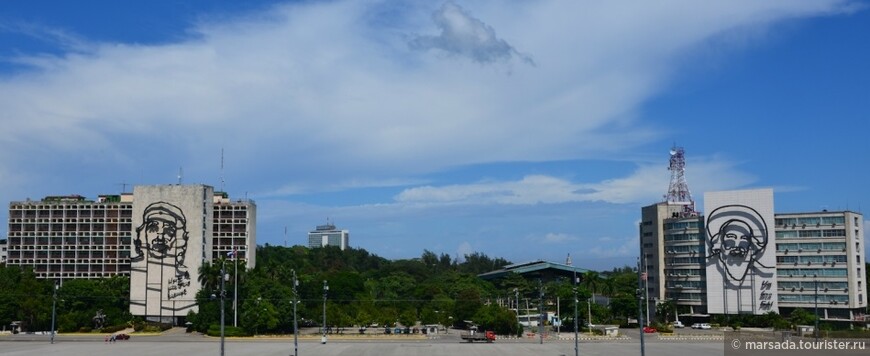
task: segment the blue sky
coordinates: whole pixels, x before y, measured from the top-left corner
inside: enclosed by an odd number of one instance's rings
[[[424,249],[457,256],[476,251],[518,262],[539,259],[563,261],[569,252],[580,267],[604,269],[635,263],[640,207],[659,201],[668,188],[668,150],[675,143],[687,151],[687,180],[700,208],[704,191],[773,187],[776,212],[861,209],[867,205],[870,114],[870,13],[865,2],[831,0],[694,2],[486,1],[220,1],[36,1],[0,3],[0,200],[5,202],[67,193],[89,196],[122,192],[122,184],[171,184],[182,169],[184,182],[221,186],[221,174],[231,198],[253,198],[258,204],[258,243],[283,245],[286,226],[288,244],[304,244],[306,232],[329,219],[351,232],[351,244],[387,258],[417,257]]]

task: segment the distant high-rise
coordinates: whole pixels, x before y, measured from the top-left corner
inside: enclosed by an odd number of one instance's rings
[[[328,223],[326,224],[317,226],[315,230],[308,233],[308,244],[309,248],[319,248],[329,246],[334,246],[339,247],[342,251],[349,247],[349,230],[338,230],[335,225]]]

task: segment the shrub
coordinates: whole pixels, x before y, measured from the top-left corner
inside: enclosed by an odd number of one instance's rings
[[[238,327],[226,326],[224,328],[224,333],[225,337],[232,337],[251,336],[243,329]],[[218,337],[220,336],[220,325],[212,324],[209,328],[206,334],[209,336]]]
[[[92,328],[90,327],[84,326],[86,327],[81,327],[78,331],[78,332],[83,333],[90,333],[92,332]]]

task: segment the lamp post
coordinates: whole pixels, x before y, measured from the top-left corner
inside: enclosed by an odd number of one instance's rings
[[[54,286],[53,297],[52,313],[51,334],[51,344],[55,343],[54,342],[55,332],[56,308],[57,295],[58,285],[58,280],[55,280]]]
[[[574,344],[575,356],[579,356],[579,347],[578,324],[578,310],[577,305],[579,301],[577,296],[578,290],[578,284],[579,282],[576,273],[576,269],[572,268],[574,271],[573,283],[574,309]]]
[[[328,290],[329,289],[326,279],[323,282],[323,315],[322,336],[321,343],[325,345],[327,341],[326,330],[326,306]]]
[[[293,316],[294,338],[294,352],[293,356],[298,356],[298,337],[297,308],[297,290],[298,282],[295,270],[292,270],[292,275],[293,307]]]
[[[819,292],[818,283],[818,276],[814,273],[814,279],[815,295],[814,299],[815,307],[815,323],[814,327],[815,341],[818,341],[820,332],[819,331],[819,324],[818,301],[818,296]]]
[[[222,263],[221,274],[221,288],[220,293],[221,321],[220,330],[221,335],[220,350],[220,355],[224,356],[225,352],[225,299],[226,295],[225,288],[225,281],[229,278],[225,271],[225,258]]]
[[[539,334],[540,344],[543,344],[544,336],[544,326],[545,316],[543,306],[544,296],[544,292],[542,280],[539,279],[539,323],[538,330]]]
[[[644,296],[643,286],[642,279],[641,261],[639,256],[637,265],[638,281],[638,287],[636,291],[636,295],[638,299],[638,323],[640,334],[640,342],[641,356],[645,356],[644,330],[643,309],[643,304],[646,303]]]

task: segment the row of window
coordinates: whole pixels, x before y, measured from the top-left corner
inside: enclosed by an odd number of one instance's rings
[[[668,280],[666,284],[666,288],[683,288],[702,289],[706,289],[706,282],[702,281],[680,281]]]
[[[777,268],[777,275],[781,277],[810,277],[814,276],[825,277],[847,277],[847,269],[843,268],[799,268],[791,269]]]
[[[801,264],[808,263],[833,263],[831,262],[843,263],[847,262],[847,255],[804,255],[802,256],[777,256],[777,263],[797,263]]]
[[[679,229],[699,229],[699,221],[681,221],[679,222],[664,223],[664,230]]]
[[[846,242],[827,242],[825,243],[776,243],[776,249],[778,252],[791,251],[799,251],[803,250],[810,251],[816,250],[829,251],[834,251],[839,250],[841,251],[846,249]]]
[[[817,282],[813,281],[778,281],[777,286],[782,289],[796,289],[815,290],[816,284],[818,284],[818,288],[821,290],[827,289],[832,290],[842,290],[848,288],[848,282],[835,282],[821,281]]]
[[[698,233],[675,233],[673,234],[665,234],[665,241],[699,241],[703,240],[703,235]]]
[[[706,293],[666,293],[666,299],[687,300],[692,300],[701,301],[706,299]]]
[[[776,238],[812,238],[835,237],[846,237],[846,229],[827,229],[825,230],[796,230],[776,231]]]
[[[674,254],[687,253],[696,252],[694,253],[705,254],[706,249],[704,245],[677,245],[673,246],[666,246],[666,253]]]
[[[841,225],[845,225],[845,216],[829,216],[827,217],[811,217],[789,218],[776,218],[774,223],[778,226],[791,225],[831,225],[836,224]]]
[[[679,257],[667,258],[666,261],[667,264],[677,265],[678,264],[690,264],[699,265],[705,263],[706,258],[702,256],[703,257]]]
[[[683,268],[685,269],[669,269],[667,273],[670,275],[678,275],[695,276],[699,276],[704,275],[705,270],[699,269],[687,269]]]
[[[95,236],[72,236],[60,237],[56,236],[48,237],[9,237],[9,246],[26,245],[51,245],[55,246],[70,245],[101,245],[105,243],[112,245],[118,244],[127,245],[131,244],[132,236],[126,236],[113,237]]]
[[[813,294],[778,294],[778,299],[780,302],[803,303],[814,303],[817,301],[820,303],[830,303],[834,302],[839,303],[848,303],[849,299],[849,295],[835,295],[821,294],[817,295]]]

